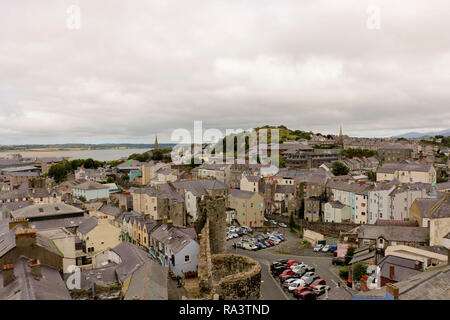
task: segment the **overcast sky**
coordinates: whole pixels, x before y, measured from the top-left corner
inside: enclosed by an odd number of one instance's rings
[[[205,128],[249,128],[266,124],[282,124],[294,129],[336,134],[342,123],[345,134],[356,136],[388,136],[411,131],[434,131],[450,128],[450,0],[367,1],[363,0],[251,0],[145,0],[48,0],[42,1],[2,0],[0,14],[0,144],[83,142],[87,143],[120,142],[152,143],[156,132],[160,141],[170,142],[171,132],[177,128],[193,129],[193,120],[201,120]],[[81,29],[70,29],[67,24],[69,15],[66,11],[73,3],[81,8]],[[368,5],[375,5],[380,11],[380,29],[373,29],[376,13]]]

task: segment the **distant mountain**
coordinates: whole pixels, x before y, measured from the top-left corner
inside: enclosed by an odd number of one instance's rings
[[[415,138],[421,138],[430,137],[438,135],[446,136],[450,136],[450,129],[446,129],[446,130],[434,132],[422,133],[415,132],[411,132],[396,136],[393,137],[396,138],[408,138],[406,139]]]

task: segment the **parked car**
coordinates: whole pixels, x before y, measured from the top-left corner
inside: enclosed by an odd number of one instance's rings
[[[326,245],[322,248],[322,252],[328,252],[330,248],[330,245]]]
[[[324,246],[321,244],[319,244],[315,247],[314,247],[313,251],[316,252],[317,252],[321,251]]]
[[[248,243],[244,243],[243,246],[243,248],[247,250],[251,250],[254,251],[258,249],[258,247],[253,244],[246,242]]]
[[[322,285],[326,285],[326,281],[323,279],[319,279],[321,278],[314,280],[314,281],[311,285],[310,283],[310,287],[314,288],[314,287]]]
[[[274,220],[271,220],[270,222],[271,224],[276,226],[277,224],[278,223]]]
[[[345,258],[341,257],[334,257],[332,260],[332,264],[335,265],[344,265],[345,263]]]
[[[294,296],[297,296],[305,292],[311,292],[312,290],[312,288],[305,286],[301,286],[303,287],[299,287],[293,290],[292,292]]]
[[[267,222],[268,222],[268,219],[265,217],[264,216],[264,221]]]
[[[309,277],[302,277],[301,279],[305,282],[305,286],[310,286],[314,281],[315,280],[319,278],[319,276],[315,275],[317,276]]]
[[[286,264],[289,266],[290,266],[296,263],[301,263],[301,261],[293,259],[289,260]]]
[[[270,239],[266,241],[272,246],[273,246],[276,244],[271,240]]]
[[[233,248],[236,248],[234,249],[239,248],[243,248],[243,244],[240,242],[236,242],[234,243],[233,244]]]
[[[287,225],[284,223],[279,223],[278,225],[283,228],[287,228]]]
[[[320,295],[323,294],[330,289],[329,286],[325,285],[318,285],[314,287],[312,287],[313,291],[316,295]]]
[[[293,292],[294,290],[298,288],[303,287],[303,281],[300,279],[293,281],[289,284],[288,289],[289,292]]]
[[[297,298],[297,300],[301,300],[306,301],[316,300],[316,294],[314,292],[310,291],[306,291],[296,296]]]

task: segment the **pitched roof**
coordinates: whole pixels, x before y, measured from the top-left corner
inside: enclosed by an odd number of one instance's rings
[[[112,250],[120,256],[122,262],[117,266],[116,271],[117,276],[122,283],[127,278],[133,274],[134,272],[151,259],[151,255],[137,246],[125,241],[122,242],[114,248]]]
[[[161,226],[154,230],[152,234],[152,238],[160,242],[164,243],[164,245],[171,249],[174,254],[175,254],[182,250],[186,246],[193,241],[194,241],[187,233],[180,230],[176,227],[172,226],[172,228],[165,224],[162,224]]]
[[[375,240],[379,237],[382,237],[387,240],[392,241],[424,242],[425,242],[429,231],[428,228],[420,227],[398,226],[385,226],[369,225],[361,225],[359,228],[358,239],[370,239]]]
[[[378,265],[380,266],[381,270],[381,276],[387,279],[389,279],[397,282],[405,280],[418,273],[423,272],[416,269],[416,260],[395,256],[390,255],[385,257],[380,261]],[[390,267],[394,267],[394,273],[391,278]]]
[[[251,199],[255,194],[259,194],[257,192],[253,192],[249,191],[234,189],[229,189],[229,195],[231,195],[233,197],[244,199]]]
[[[62,216],[70,214],[80,214],[84,212],[83,210],[78,208],[61,202],[62,203],[41,204],[31,205],[11,212],[11,216],[15,218],[37,218],[41,217]]]
[[[108,189],[108,186],[103,185],[96,182],[91,181],[87,181],[87,182],[82,183],[75,186],[73,188],[85,190],[95,190],[104,189]]]
[[[432,219],[442,218],[446,218],[450,217],[450,194],[446,193],[438,202],[435,203],[429,213],[429,217]]]
[[[5,287],[0,287],[0,300],[71,300],[71,297],[67,288],[58,270],[45,265],[41,265],[41,269],[42,277],[37,278],[32,275],[29,263],[30,259],[22,257],[17,260],[14,264],[14,274],[16,279]],[[0,275],[1,279],[3,276],[3,271]]]
[[[105,204],[97,211],[99,211],[108,215],[115,217],[117,217],[122,211],[121,209],[115,206],[109,205],[110,204]]]
[[[98,224],[98,219],[95,217],[90,217],[82,222],[79,226],[77,230],[79,232],[84,235],[88,233],[95,228]]]

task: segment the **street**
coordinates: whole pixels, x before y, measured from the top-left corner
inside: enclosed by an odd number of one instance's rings
[[[292,294],[283,290],[278,280],[273,277],[270,271],[270,264],[274,261],[282,259],[297,259],[311,266],[315,267],[315,271],[321,278],[325,280],[330,289],[330,293],[335,289],[340,281],[336,274],[331,271],[331,266],[332,254],[322,252],[316,253],[309,249],[297,249],[300,243],[298,238],[285,228],[280,228],[276,230],[285,236],[286,240],[276,246],[256,251],[251,251],[243,249],[236,249],[232,248],[232,244],[240,240],[240,238],[236,238],[228,241],[227,247],[228,252],[247,256],[259,262],[261,266],[261,300],[295,300]],[[324,299],[326,295],[322,295],[319,299]]]

